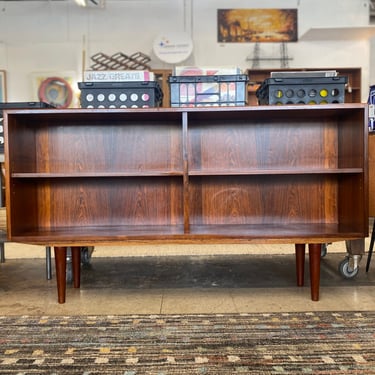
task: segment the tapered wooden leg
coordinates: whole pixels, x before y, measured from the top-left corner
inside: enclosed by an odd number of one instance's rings
[[[80,273],[81,253],[81,248],[79,247],[71,247],[72,256],[72,260],[73,280],[73,284],[74,288],[79,288],[80,286]]]
[[[297,286],[303,286],[304,284],[304,277],[305,257],[305,244],[295,244],[296,267]]]
[[[54,247],[55,261],[55,267],[57,284],[58,302],[59,303],[65,303],[66,289],[66,266],[67,248],[65,247]]]
[[[320,271],[321,249],[321,244],[309,244],[309,258],[310,274],[311,296],[312,301],[319,301],[320,276]]]

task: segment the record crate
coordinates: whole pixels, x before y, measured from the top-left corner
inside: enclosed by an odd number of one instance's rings
[[[79,82],[78,86],[81,91],[80,102],[82,108],[144,108],[157,107],[161,105],[163,94],[159,84],[155,81],[135,81],[131,82]]]
[[[344,76],[335,76],[333,77],[306,77],[284,78],[269,78],[265,80],[256,92],[259,105],[311,104],[321,104],[344,103],[345,99],[345,86],[348,79]]]
[[[245,106],[247,103],[247,91],[248,75],[244,74],[236,75],[212,75],[190,76],[170,76],[168,80],[170,87],[170,103],[171,107],[193,107],[216,106]]]

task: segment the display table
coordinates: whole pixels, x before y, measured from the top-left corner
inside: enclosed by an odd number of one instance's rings
[[[321,106],[283,106],[135,109],[130,110],[90,109],[9,110],[4,112],[7,214],[9,241],[54,246],[59,303],[65,302],[66,248],[72,247],[75,286],[79,288],[79,247],[86,246],[138,243],[296,243],[297,267],[297,283],[302,286],[305,244],[309,244],[311,289],[311,299],[319,300],[320,247],[322,243],[368,237],[367,104],[334,104]]]

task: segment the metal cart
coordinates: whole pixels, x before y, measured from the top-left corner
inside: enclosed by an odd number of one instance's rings
[[[345,241],[346,250],[347,254],[343,260],[339,263],[338,270],[341,276],[348,279],[354,278],[358,274],[359,270],[359,264],[365,251],[365,239],[360,239],[356,240],[349,240]],[[323,244],[321,251],[321,257],[325,257],[327,253],[327,248],[329,244]],[[368,269],[368,265],[366,266],[366,273]],[[370,259],[370,253],[369,256]]]

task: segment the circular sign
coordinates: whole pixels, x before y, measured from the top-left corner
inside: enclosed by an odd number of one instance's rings
[[[161,61],[172,64],[179,63],[187,59],[191,54],[193,50],[193,43],[190,37],[187,33],[183,32],[174,32],[172,33],[163,33],[158,36],[155,40],[153,45],[153,49],[155,54]]]
[[[47,103],[53,105],[58,108],[68,108],[72,101],[73,93],[71,87],[68,82],[64,79],[59,77],[49,77],[42,81],[39,87],[38,94],[40,100]]]

